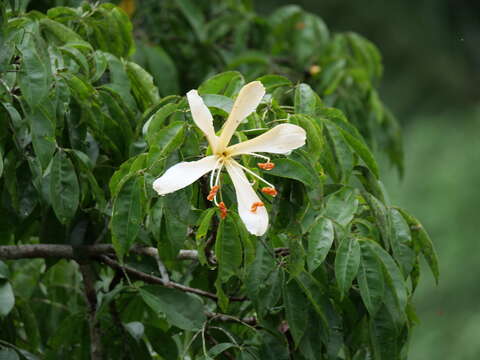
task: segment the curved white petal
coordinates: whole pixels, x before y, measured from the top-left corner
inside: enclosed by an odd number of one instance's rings
[[[242,87],[237,97],[227,120],[220,135],[219,141],[220,147],[226,147],[230,141],[230,140],[241,121],[254,112],[265,94],[265,89],[260,81],[253,81]]]
[[[154,181],[153,188],[159,195],[165,195],[183,188],[189,185],[205,174],[213,170],[217,165],[217,156],[212,155],[196,161],[190,162],[181,162],[171,167],[159,178]]]
[[[218,138],[215,133],[213,125],[213,118],[208,108],[205,104],[203,100],[198,94],[197,90],[190,90],[186,95],[192,115],[193,120],[206,136],[213,151],[215,151],[215,148],[218,142]]]
[[[237,166],[234,161],[231,161],[226,164],[226,168],[229,174],[235,188],[238,205],[238,212],[248,231],[253,235],[260,236],[266,232],[268,227],[268,214],[265,207],[263,206],[258,207],[254,213],[251,210],[253,204],[261,201],[257,194],[253,189],[242,169]]]
[[[279,154],[284,154],[289,152],[304,145],[306,138],[306,133],[304,129],[296,125],[286,123],[278,125],[264,133],[254,138],[234,145],[228,148],[228,153],[232,156],[246,153],[263,152]]]

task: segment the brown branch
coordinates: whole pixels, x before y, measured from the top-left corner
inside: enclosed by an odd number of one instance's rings
[[[101,331],[99,322],[97,316],[97,299],[95,287],[95,275],[91,263],[79,263],[80,270],[82,274],[84,286],[84,292],[87,304],[88,310],[90,341],[90,352],[92,360],[100,360],[103,358],[102,354]]]
[[[182,284],[176,283],[171,281],[167,283],[167,282],[159,277],[152,275],[148,274],[128,266],[122,265],[109,257],[104,255],[101,255],[97,258],[102,262],[114,269],[117,269],[135,278],[151,284],[157,284],[168,287],[175,288],[182,291],[196,294],[200,296],[206,297],[211,299],[217,301],[218,299],[217,295],[200,289],[196,288],[189,287]],[[243,301],[247,299],[244,297],[230,297],[229,300],[232,301]]]
[[[0,259],[7,259],[40,258],[56,258],[75,259],[78,254],[84,257],[95,257],[101,255],[115,255],[113,246],[110,244],[103,244],[79,246],[52,244],[36,244],[34,245],[12,245],[0,246]],[[158,257],[158,251],[155,247],[135,246],[129,251],[134,254],[143,255],[154,257]],[[180,250],[178,257],[179,260],[198,260],[197,250]]]

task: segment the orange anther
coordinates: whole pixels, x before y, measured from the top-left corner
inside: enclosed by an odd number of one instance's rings
[[[274,168],[275,166],[275,164],[271,162],[268,162],[264,163],[258,163],[257,166],[262,169],[265,170],[270,170]]]
[[[220,187],[217,185],[216,185],[212,187],[207,197],[207,200],[212,201],[216,195]]]
[[[264,193],[271,196],[275,197],[277,194],[278,193],[277,190],[271,187],[264,187],[260,190]]]
[[[264,206],[264,203],[262,202],[254,202],[251,207],[250,211],[253,213],[256,213],[258,207]]]
[[[226,219],[228,210],[224,202],[220,202],[218,205],[220,211],[220,215],[221,219]]]

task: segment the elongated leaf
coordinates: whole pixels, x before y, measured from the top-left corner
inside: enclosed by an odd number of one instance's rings
[[[30,126],[32,137],[32,141],[33,147],[43,169],[46,169],[51,160],[56,147],[55,134],[55,123],[52,112],[51,112],[41,105],[40,105],[35,108],[27,116],[27,120]]]
[[[216,75],[210,78],[200,85],[198,92],[203,95],[204,94],[219,94],[223,95],[230,85],[234,81],[238,82],[239,80],[243,82],[243,76],[237,71],[228,71]]]
[[[205,21],[204,17],[202,13],[195,3],[190,0],[178,0],[177,3],[180,9],[192,27],[198,39],[202,42],[206,39],[205,27],[204,25]]]
[[[412,249],[413,245],[410,229],[406,221],[397,209],[389,208],[389,217],[391,220],[391,229],[392,233],[391,238],[391,244],[394,257],[399,264],[405,277],[409,275],[413,267],[416,260],[416,255],[414,250]]]
[[[149,286],[140,289],[140,294],[145,304],[157,313],[165,314],[168,321],[173,325],[185,330],[199,330],[203,325],[206,319],[204,314],[203,303],[197,297],[179,290],[161,287],[155,287]]]
[[[272,170],[266,171],[265,169],[264,174],[267,174],[297,180],[307,185],[311,186],[315,186],[317,180],[310,170],[305,167],[304,165],[297,161],[291,159],[285,158],[275,159],[275,166]]]
[[[271,92],[273,90],[279,87],[287,86],[291,86],[292,85],[291,81],[287,78],[283,76],[277,75],[266,75],[256,79],[259,81],[263,84],[267,92]]]
[[[430,238],[428,234],[419,221],[414,217],[408,213],[403,209],[398,208],[398,209],[407,222],[410,227],[413,239],[416,249],[422,252],[423,256],[424,256],[438,285],[439,273],[439,268],[437,255],[433,243]]]
[[[353,169],[354,164],[354,160],[352,152],[345,138],[340,130],[335,126],[328,122],[324,122],[325,127],[327,131],[330,141],[335,159],[340,169],[341,174],[341,179],[343,183],[348,183],[349,178]]]
[[[50,197],[53,209],[60,222],[64,224],[69,222],[74,217],[78,207],[80,194],[80,190],[77,175],[74,167],[71,161],[63,150],[59,150],[53,159],[51,168],[50,183]]]
[[[308,320],[308,307],[304,306],[308,300],[297,283],[296,281],[291,281],[284,287],[283,296],[287,323],[292,334],[296,347],[298,347],[305,332]]]
[[[357,278],[360,290],[360,294],[365,305],[369,313],[374,316],[382,304],[384,295],[384,279],[382,265],[370,246],[364,242],[360,240],[361,252],[361,259]]]
[[[308,244],[307,259],[308,271],[313,272],[323,263],[333,243],[334,237],[334,232],[333,223],[327,218],[319,217],[313,226],[307,238]]]
[[[360,245],[356,238],[350,237],[346,237],[341,242],[339,247],[338,247],[335,259],[335,274],[342,298],[347,291],[351,286],[353,280],[357,275],[360,262]]]
[[[136,176],[130,178],[124,183],[115,199],[113,206],[111,223],[112,235],[112,241],[115,251],[121,260],[134,243],[140,229],[141,223],[143,216],[143,206],[142,202],[143,196],[143,177]]]
[[[144,69],[138,65],[132,62],[126,62],[126,70],[132,85],[132,91],[136,99],[142,110],[146,110],[150,106],[159,101],[160,98],[157,87],[154,85],[152,76]]]
[[[218,276],[222,282],[226,282],[231,276],[236,275],[242,262],[242,247],[239,235],[238,226],[231,217],[228,217],[222,221],[221,221],[217,231],[217,235],[215,243],[215,253],[219,267]]]
[[[384,269],[385,281],[386,286],[390,287],[393,293],[395,305],[398,312],[404,312],[407,304],[408,296],[407,288],[402,273],[393,259],[383,248],[374,241],[369,240],[365,241],[365,245],[370,247],[382,264]]]
[[[152,46],[144,45],[139,50],[143,51],[145,54],[147,65],[147,70],[154,76],[154,81],[158,88],[161,96],[165,96],[179,93],[179,85],[178,72],[175,63],[168,54],[159,46]]]
[[[369,206],[371,211],[375,218],[376,223],[380,232],[384,245],[387,250],[390,249],[391,243],[391,238],[390,240],[391,232],[391,223],[390,219],[389,214],[385,205],[372,195],[366,192],[362,192],[363,195]]]

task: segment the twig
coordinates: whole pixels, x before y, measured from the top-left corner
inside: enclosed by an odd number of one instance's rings
[[[100,360],[103,358],[102,353],[101,332],[100,325],[97,318],[97,299],[95,287],[95,274],[90,263],[78,263],[83,277],[84,291],[88,309],[89,328],[90,336],[90,352],[92,360]]]
[[[164,286],[168,286],[182,291],[196,294],[200,296],[206,297],[216,301],[219,299],[215,294],[196,288],[189,287],[182,284],[176,283],[171,281],[167,284],[163,279],[156,276],[145,273],[138,270],[125,265],[123,265],[105,255],[101,255],[97,257],[100,261],[113,268],[123,271],[127,273],[133,277],[148,283],[154,284],[158,284]],[[243,301],[247,299],[244,297],[230,297],[229,300],[232,301]]]
[[[254,317],[239,318],[232,316],[224,314],[211,312],[205,312],[205,314],[209,319],[224,322],[235,322],[240,323],[251,326],[256,326],[257,324],[257,319]]]

